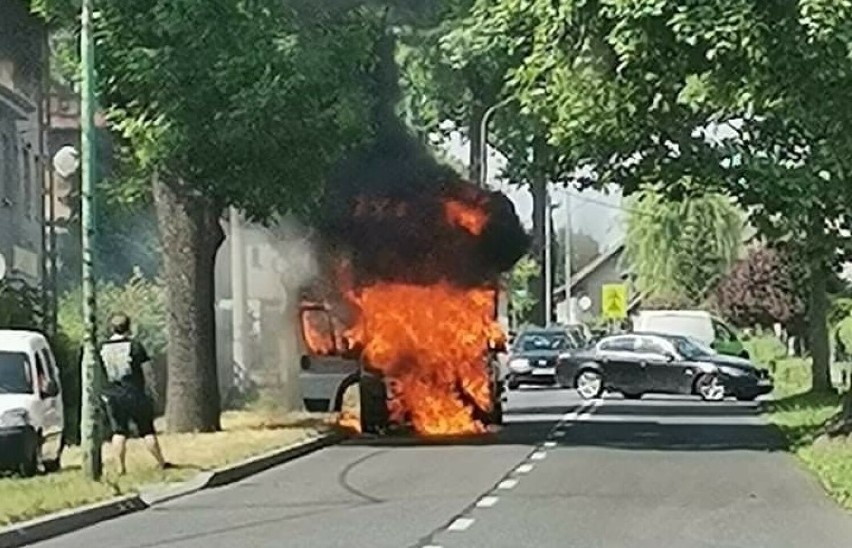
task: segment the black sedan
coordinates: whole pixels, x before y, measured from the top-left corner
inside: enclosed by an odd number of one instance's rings
[[[551,385],[556,384],[556,366],[559,356],[583,346],[583,339],[573,328],[559,327],[528,329],[519,334],[512,347],[508,367],[508,374],[506,378],[507,387],[512,391],[522,384]]]
[[[593,347],[559,358],[556,371],[557,381],[561,386],[576,388],[581,397],[588,399],[600,397],[605,390],[621,392],[626,398],[640,398],[644,393],[695,394],[708,401],[719,401],[730,395],[746,402],[773,391],[773,382],[768,372],[757,367],[747,360],[718,354],[702,344],[686,337],[652,333],[630,333],[605,337]]]

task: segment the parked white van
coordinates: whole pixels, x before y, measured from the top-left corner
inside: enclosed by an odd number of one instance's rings
[[[59,373],[53,354],[45,337],[38,332],[17,330],[0,330],[0,469],[14,470],[25,476],[35,475],[41,465],[47,471],[59,469],[63,445],[64,420]]]
[[[638,313],[633,319],[633,330],[640,332],[650,332],[691,337],[712,348],[721,354],[745,358],[749,357],[735,330],[722,320],[705,311],[697,310],[646,310]]]

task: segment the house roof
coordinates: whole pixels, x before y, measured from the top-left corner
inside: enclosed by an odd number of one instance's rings
[[[625,247],[624,243],[620,243],[608,251],[599,255],[587,265],[571,276],[571,288],[575,287],[612,258],[622,253]],[[564,284],[554,289],[554,294],[564,294],[565,288]]]

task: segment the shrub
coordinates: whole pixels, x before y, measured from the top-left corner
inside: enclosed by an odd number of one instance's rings
[[[759,334],[744,341],[744,345],[753,361],[765,367],[773,368],[775,364],[783,360],[787,357],[787,347],[783,342],[773,335],[763,335]]]
[[[131,317],[136,335],[152,356],[164,354],[166,345],[165,308],[163,285],[158,281],[147,279],[138,270],[125,285],[117,285],[111,282],[98,285],[98,300],[97,319],[99,338],[106,338],[110,335],[108,323],[110,316],[117,313],[124,313]],[[82,344],[85,328],[82,310],[82,290],[78,288],[63,295],[59,303],[58,322],[62,331],[70,340],[78,345]]]
[[[804,313],[804,304],[797,295],[788,258],[771,248],[759,247],[751,250],[746,258],[738,262],[718,286],[715,297],[720,312],[727,318],[739,326],[754,326],[771,327],[775,322],[785,324]]]
[[[0,280],[0,328],[23,329],[38,329],[40,325],[41,315],[40,291],[20,280],[11,278]]]

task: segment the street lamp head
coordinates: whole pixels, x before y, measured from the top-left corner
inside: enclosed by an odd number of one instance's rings
[[[75,173],[80,168],[80,155],[76,148],[67,144],[59,150],[53,157],[53,167],[57,174],[66,179]]]

